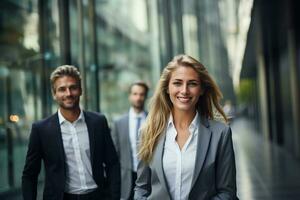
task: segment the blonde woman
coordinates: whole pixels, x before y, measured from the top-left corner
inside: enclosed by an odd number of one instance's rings
[[[236,175],[235,160],[231,135],[231,129],[226,124],[214,120],[214,114],[216,110],[227,122],[227,119],[219,103],[222,95],[218,87],[204,66],[194,58],[186,55],[177,55],[173,59],[164,69],[156,89],[150,103],[150,110],[146,121],[142,129],[142,133],[139,153],[140,161],[138,167],[134,199],[144,199],[183,200],[187,199],[196,200],[223,200],[238,199],[236,195]]]

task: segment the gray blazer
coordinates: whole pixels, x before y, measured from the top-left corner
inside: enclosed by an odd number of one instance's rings
[[[236,175],[235,160],[230,127],[222,123],[213,120],[201,119],[199,130],[195,167],[189,199],[192,200],[233,200],[238,199],[236,195]],[[153,157],[149,164],[139,161],[137,176],[134,198],[136,200],[155,200],[159,199],[170,200],[171,198],[169,192],[167,183],[164,174],[162,162],[164,143],[166,137],[164,133],[159,140],[154,151]]]
[[[121,117],[121,118],[114,122],[114,125],[111,132],[112,137],[117,153],[119,157],[121,168],[121,199],[128,199],[130,195],[131,191],[132,181],[132,172],[133,168],[132,164],[131,147],[129,135],[129,115],[127,112],[127,114]]]

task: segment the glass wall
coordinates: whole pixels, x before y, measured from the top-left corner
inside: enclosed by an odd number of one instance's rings
[[[39,22],[39,18],[37,1],[28,1],[24,2],[16,1],[1,1],[0,24],[0,110],[0,193],[16,187],[20,187],[21,180],[20,179],[25,158],[23,153],[26,152],[26,142],[32,121],[42,117],[41,80],[41,60],[42,56],[40,50],[38,26]]]
[[[151,64],[150,48],[149,31],[147,13],[147,2],[139,0],[115,0],[113,1],[70,1],[70,8],[71,48],[72,62],[75,66],[79,65],[84,78],[83,83],[84,90],[83,101],[83,105],[90,110],[100,111],[106,114],[110,122],[121,114],[127,111],[129,107],[127,99],[129,86],[133,81],[144,80],[151,86],[153,80],[152,73],[155,69]],[[156,76],[160,75],[157,72]]]
[[[151,44],[148,20],[148,5],[146,0],[115,0],[105,1],[87,0],[69,1],[47,0],[2,0],[0,4],[0,134],[0,199],[4,194],[20,189],[22,172],[25,161],[28,139],[32,123],[56,112],[57,107],[52,98],[49,77],[55,67],[65,64],[71,64],[79,67],[82,74],[84,91],[81,104],[83,109],[104,113],[111,123],[113,119],[128,111],[129,107],[128,98],[128,87],[133,81],[144,80],[152,87],[159,74],[158,66],[151,63],[159,63],[151,54]],[[71,59],[65,59],[69,54]]]
[[[109,113],[108,117],[110,121],[118,116],[122,113],[127,112],[129,107],[128,98],[128,88],[133,81],[141,80],[145,81],[151,86],[153,66],[151,66],[150,45],[148,29],[147,12],[146,1],[136,0],[116,0],[114,1],[96,1],[96,5],[97,21],[100,22],[96,29],[98,41],[97,40],[99,50],[97,55],[99,60],[100,97],[101,107],[101,111],[105,113]]]

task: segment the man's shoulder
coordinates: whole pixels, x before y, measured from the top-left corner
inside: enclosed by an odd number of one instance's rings
[[[88,111],[83,111],[85,115],[92,117],[99,118],[105,118],[104,114],[98,112]]]
[[[129,113],[128,112],[123,114],[114,121],[117,123],[119,123],[129,119]]]
[[[99,122],[103,122],[107,123],[107,120],[104,114],[97,112],[87,111],[83,111],[84,113],[85,119],[91,122],[93,121],[97,123]]]
[[[58,121],[58,117],[57,113],[53,114],[52,115],[42,119],[34,122],[33,125],[38,126],[43,126],[56,120]]]

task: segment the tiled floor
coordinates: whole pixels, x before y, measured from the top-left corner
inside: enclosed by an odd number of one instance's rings
[[[232,123],[233,137],[236,158],[237,172],[237,179],[238,195],[241,200],[300,200],[300,161],[295,159],[287,152],[283,149],[262,139],[261,134],[257,133],[249,121],[242,119],[238,119]]]

